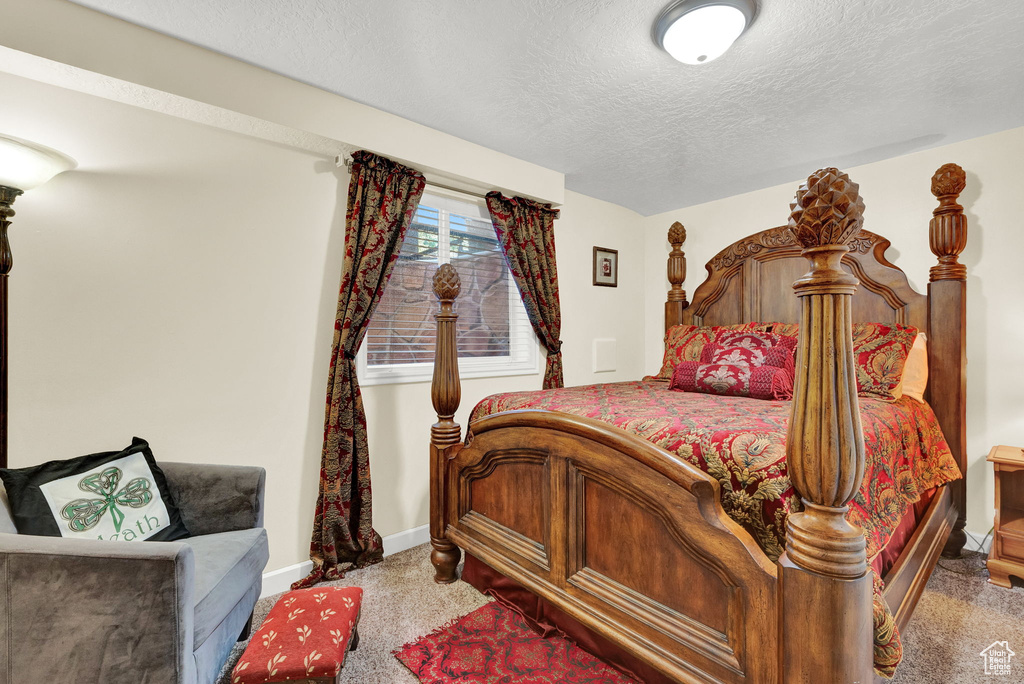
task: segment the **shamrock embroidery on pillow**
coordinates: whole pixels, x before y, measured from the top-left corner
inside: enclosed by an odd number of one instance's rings
[[[151,484],[146,478],[139,477],[132,480],[118,492],[118,486],[123,475],[121,469],[112,467],[85,477],[78,484],[79,489],[99,495],[100,499],[76,499],[66,504],[61,510],[61,517],[68,521],[68,528],[76,532],[83,532],[96,526],[109,509],[114,528],[120,533],[125,514],[118,508],[118,504],[133,508],[141,508],[152,501]]]

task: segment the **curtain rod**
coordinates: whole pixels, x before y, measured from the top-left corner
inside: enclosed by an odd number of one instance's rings
[[[429,180],[426,181],[427,186],[431,186],[467,195],[483,199],[486,199],[486,194],[449,186]]]
[[[426,180],[427,185],[483,199],[486,199],[486,193],[477,192],[447,185],[430,180]],[[353,161],[350,157],[342,158],[342,154],[336,157],[336,165],[340,166],[343,164],[346,168],[351,169]]]

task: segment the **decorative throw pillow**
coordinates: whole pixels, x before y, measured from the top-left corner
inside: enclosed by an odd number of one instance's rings
[[[872,323],[854,323],[853,328],[853,353],[855,361],[859,396],[878,398],[891,402],[899,398],[901,394],[899,387],[909,352],[913,348],[918,332],[916,328],[894,324]],[[770,331],[775,334],[798,336],[800,324],[770,323]],[[918,343],[926,365],[927,357],[923,339]],[[926,367],[924,373],[926,383],[927,373]],[[920,393],[923,402],[923,387]]]
[[[797,338],[754,331],[719,332],[712,342],[704,347],[700,361],[685,361],[678,364],[674,373],[670,389],[731,396],[741,396],[762,399],[790,399],[792,395],[795,371],[794,358]]]
[[[859,396],[878,398],[890,402],[897,399],[895,391],[900,384],[908,354],[913,346],[918,330],[912,327],[895,324],[867,323],[855,323],[853,327],[853,347]]]
[[[130,447],[118,452],[104,452],[18,469],[0,469],[0,477],[5,485],[14,522],[18,533],[69,538],[126,541],[148,540],[169,541],[188,537],[189,533],[171,496],[163,474],[157,465],[147,442],[135,436]]]
[[[754,322],[727,326],[711,326],[677,325],[672,327],[666,332],[663,365],[657,379],[670,380],[678,363],[685,361],[699,361],[704,346],[712,341],[717,333],[736,330],[765,330],[764,324]]]

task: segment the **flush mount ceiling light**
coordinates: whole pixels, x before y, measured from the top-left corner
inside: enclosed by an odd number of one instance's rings
[[[724,54],[751,23],[756,13],[756,0],[677,0],[663,10],[654,25],[654,41],[678,61],[692,65],[705,64]]]

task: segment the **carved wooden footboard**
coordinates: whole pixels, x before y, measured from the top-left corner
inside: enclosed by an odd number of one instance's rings
[[[797,193],[788,232],[770,238],[779,244],[745,243],[722,271],[712,272],[690,306],[681,287],[685,269],[682,226],[673,227],[667,320],[728,314],[739,318],[779,294],[760,293],[749,273],[789,279],[794,257],[805,257],[811,269],[795,283],[801,327],[792,415],[787,440],[787,467],[805,510],[789,517],[786,550],[777,564],[771,563],[754,541],[721,507],[718,483],[707,474],[641,438],[600,421],[547,411],[505,411],[472,422],[465,444],[454,418],[460,399],[453,304],[460,287],[457,273],[447,264],[439,269],[433,284],[440,303],[432,400],[439,420],[431,429],[431,540],[436,582],[454,582],[462,549],[547,600],[596,633],[680,682],[830,683],[871,681],[872,594],[862,531],[845,521],[846,505],[858,490],[865,469],[850,326],[857,309],[890,306],[894,317],[927,327],[930,312],[955,309],[949,298],[938,302],[912,292],[903,273],[883,259],[888,241],[861,230],[863,205],[854,182],[833,168],[814,173]],[[938,493],[914,538],[890,576],[889,599],[900,625],[904,624],[957,517],[948,491]],[[760,304],[724,299],[735,281]],[[852,296],[861,278],[864,290],[882,302]],[[855,241],[859,262],[846,260]],[[771,311],[786,311],[784,303],[770,303]]]
[[[474,423],[471,443],[450,461],[448,539],[486,563],[557,605],[604,637],[681,680],[775,682],[776,571],[749,534],[727,516],[720,503],[718,483],[704,473],[642,439],[599,421],[541,411],[515,411],[488,417]]]

